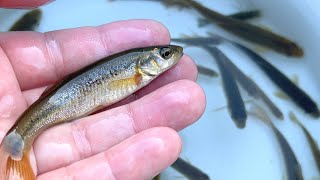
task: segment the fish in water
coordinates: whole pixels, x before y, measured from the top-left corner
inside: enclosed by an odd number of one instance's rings
[[[266,113],[267,112],[264,112],[262,108],[255,104],[254,103],[254,107],[248,113],[258,118],[263,121],[263,122],[269,126],[270,126],[276,137],[280,146],[285,161],[287,174],[287,179],[290,180],[304,180],[303,176],[301,166],[296,157],[292,149],[287,141],[283,135],[276,127]]]
[[[261,99],[267,106],[276,117],[280,119],[283,119],[283,114],[280,110],[268,97],[259,87],[252,79],[247,76],[239,69],[228,59],[224,61],[226,65],[234,75],[234,76],[238,82],[248,93],[250,95],[257,99]]]
[[[223,87],[226,95],[228,107],[229,111],[230,111],[231,117],[238,128],[244,128],[246,124],[247,115],[243,99],[241,95],[238,87],[236,83],[234,75],[227,66],[225,62],[230,59],[226,56],[217,48],[216,47],[204,46],[203,48],[209,52],[214,58],[215,59],[220,71],[221,76],[223,80]]]
[[[255,64],[257,64],[270,79],[271,80],[299,107],[305,111],[307,113],[315,117],[316,118],[320,117],[320,112],[318,107],[315,101],[309,97],[309,95],[297,86],[287,77],[279,70],[276,68],[261,56],[256,53],[248,48],[240,44],[235,42],[229,41],[233,45],[238,48],[241,52],[245,53]]]
[[[294,81],[292,81],[285,75],[279,70],[261,56],[250,49],[236,42],[222,37],[216,34],[209,33],[210,37],[199,37],[177,38],[173,38],[172,41],[189,45],[198,46],[216,46],[227,42],[235,47],[245,54],[268,76],[268,78],[280,88],[295,104],[309,114],[316,118],[320,118],[320,112],[318,107],[316,103],[309,95],[296,85]]]
[[[35,9],[28,12],[21,17],[9,30],[10,31],[33,31],[38,26],[42,16],[42,11],[39,9]]]
[[[275,116],[280,119],[283,119],[283,115],[279,108],[275,105],[259,87],[252,79],[247,76],[238,68],[227,58],[226,59],[225,57],[224,62],[226,66],[234,75],[234,77],[243,88],[244,89],[252,96],[257,99],[262,99],[264,102]],[[173,38],[172,41],[183,43],[190,45],[201,47],[203,48],[203,47],[211,45],[212,46],[216,46],[222,43],[223,39],[218,36],[215,36],[211,37],[197,37],[177,38]],[[207,42],[211,41],[211,43]]]
[[[14,125],[5,136],[0,146],[0,180],[6,180],[12,178],[29,179],[35,179],[35,175],[31,167],[29,160],[29,152],[34,141],[37,136],[46,129],[55,125],[73,120],[90,114],[97,110],[121,100],[148,84],[159,75],[176,64],[183,54],[183,48],[178,46],[170,45],[162,46],[139,48],[125,51],[102,59],[68,76],[63,80],[47,89],[40,98],[27,109],[18,119]]]
[[[210,180],[210,178],[207,174],[203,172],[198,168],[187,162],[181,158],[180,157],[170,166],[172,167],[179,172],[184,175],[187,179],[192,180]]]
[[[206,38],[199,37],[191,38],[192,37],[184,38],[172,38],[172,41],[187,44],[185,45],[197,46],[202,48],[208,51],[214,58],[218,66],[223,82],[223,86],[224,90],[227,100],[228,108],[232,119],[235,123],[238,128],[244,128],[246,123],[247,116],[243,99],[242,98],[238,87],[236,83],[234,75],[227,66],[226,61],[229,61],[228,57],[227,57],[218,49],[214,47],[224,42],[224,39],[218,36],[214,37],[210,37]]]
[[[193,0],[159,0],[163,3],[168,6],[177,6],[181,8],[193,8],[210,21],[216,24],[221,27],[227,31],[236,35],[244,39],[249,41],[271,49],[277,52],[290,56],[300,57],[304,55],[303,49],[294,42],[272,32],[251,24],[244,21],[227,16],[223,15],[208,8]],[[158,0],[152,0],[155,1],[160,1]]]
[[[289,112],[289,118],[300,127],[303,131],[303,132],[307,138],[310,148],[315,159],[318,170],[319,173],[320,171],[320,150],[317,143],[310,133],[308,131],[304,125],[300,122],[293,112]]]
[[[243,11],[229,15],[227,16],[229,17],[240,20],[249,20],[260,17],[261,16],[261,12],[258,10],[251,10],[249,11]],[[207,20],[209,19],[203,18],[199,18],[198,21],[198,27],[201,27],[211,24],[211,21]]]
[[[199,65],[197,65],[198,70],[199,74],[201,74],[212,77],[217,77],[218,75],[219,74],[215,71],[206,67]]]

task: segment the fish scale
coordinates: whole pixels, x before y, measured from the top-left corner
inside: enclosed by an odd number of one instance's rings
[[[25,111],[19,118],[15,124],[8,132],[0,146],[0,180],[13,178],[11,176],[18,176],[22,179],[35,179],[29,160],[29,152],[33,142],[38,135],[46,129],[58,124],[83,117],[88,115],[104,106],[110,105],[123,99],[148,84],[159,75],[176,64],[183,54],[183,50],[180,46],[169,45],[165,46],[139,48],[126,51],[102,59],[68,76],[63,80],[47,89],[40,98]]]

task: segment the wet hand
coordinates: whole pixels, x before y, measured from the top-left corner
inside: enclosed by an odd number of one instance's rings
[[[177,65],[162,75],[146,87],[106,110],[90,116],[51,128],[40,135],[34,144],[31,160],[39,179],[60,179],[70,177],[77,179],[90,179],[95,176],[101,179],[148,179],[160,172],[175,161],[181,151],[181,141],[176,131],[180,130],[195,122],[204,111],[205,98],[202,90],[195,82],[197,71],[194,63],[189,57],[184,56]],[[169,33],[161,24],[152,21],[142,20],[132,20],[130,21],[122,21],[96,27],[89,27],[43,33],[29,32],[0,33],[0,140],[4,136],[21,113],[37,99],[47,86],[57,81],[66,75],[102,57],[131,48],[169,43]]]

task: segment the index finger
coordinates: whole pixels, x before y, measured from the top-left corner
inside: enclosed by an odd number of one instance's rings
[[[164,26],[157,22],[149,20],[130,20],[126,21],[121,21],[108,24],[97,27],[86,27],[64,30],[55,31],[46,33],[28,32],[10,32],[0,34],[0,44],[10,60],[22,91],[48,85],[57,81],[66,75],[86,65],[111,54],[131,48],[147,46],[163,44],[168,44],[170,39],[169,33]]]

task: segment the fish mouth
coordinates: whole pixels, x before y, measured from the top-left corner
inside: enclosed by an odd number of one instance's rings
[[[177,61],[180,60],[184,53],[183,52],[183,48],[180,46],[172,45],[174,48],[175,53],[176,51],[177,57]]]
[[[179,55],[180,55],[180,59],[182,57],[184,53],[183,52],[183,48],[179,46],[176,46],[176,49]]]

